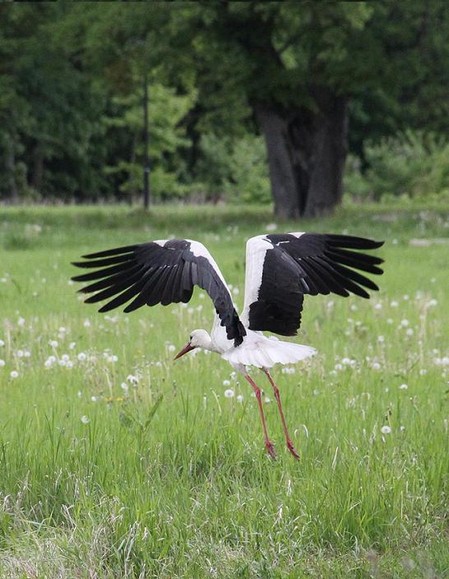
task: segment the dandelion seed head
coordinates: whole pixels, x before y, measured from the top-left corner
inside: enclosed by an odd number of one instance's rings
[[[390,426],[389,425],[385,425],[380,428],[382,434],[390,434],[392,430]]]
[[[0,367],[4,367],[6,363],[5,360],[1,359],[0,360]]]
[[[235,393],[233,389],[226,389],[224,392],[224,396],[227,398],[231,398],[234,397]]]
[[[10,372],[10,377],[14,379],[18,378],[19,374],[18,371],[14,370]]]
[[[401,390],[406,390],[408,389],[408,385],[404,383],[400,385],[399,388]]]
[[[89,424],[90,422],[90,420],[88,416],[84,415],[82,417],[81,415],[80,421],[84,424]]]

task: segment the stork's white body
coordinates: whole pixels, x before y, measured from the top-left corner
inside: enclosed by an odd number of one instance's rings
[[[237,371],[246,374],[250,365],[259,368],[270,369],[276,364],[294,364],[312,356],[316,353],[315,349],[309,346],[282,341],[272,336],[268,337],[259,332],[246,328],[246,335],[243,343],[236,347],[233,340],[228,340],[225,328],[221,325],[217,315],[210,334],[204,330],[194,330],[191,334],[191,344],[197,347],[220,354],[222,358],[229,362]]]

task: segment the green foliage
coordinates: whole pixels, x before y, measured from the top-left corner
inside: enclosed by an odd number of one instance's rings
[[[182,185],[182,170],[183,164],[179,162],[182,150],[189,145],[186,135],[186,127],[181,123],[195,102],[195,91],[189,94],[179,95],[173,90],[150,80],[148,90],[148,104],[150,124],[149,129],[149,144],[151,191],[155,198],[162,200],[169,198],[182,197],[187,191],[187,187]],[[143,181],[144,147],[142,135],[143,117],[143,77],[134,81],[136,89],[125,96],[117,96],[112,99],[113,112],[103,119],[106,130],[106,139],[117,140],[121,148],[113,158],[115,165],[107,165],[104,169],[105,174],[114,177],[119,191],[131,197],[141,190]],[[125,157],[120,159],[120,154]]]
[[[350,157],[345,178],[345,190],[354,197],[361,199],[368,197],[378,200],[385,196],[407,196],[411,197],[447,194],[449,190],[449,144],[445,138],[432,133],[409,130],[397,136],[385,138],[378,142],[367,142],[364,151],[364,155],[368,168],[362,172],[360,161],[354,157]]]
[[[201,159],[198,164],[196,177],[202,183],[208,198],[221,199],[241,203],[258,203],[269,204],[271,199],[265,147],[262,137],[248,135],[239,139],[232,139],[218,136],[212,133],[203,134],[200,141]]]
[[[409,129],[432,132],[435,146],[423,142],[426,149],[437,146],[438,135],[445,134],[449,103],[449,8],[443,2],[4,3],[0,5],[0,198],[9,200],[129,198],[142,188],[142,79],[146,73],[150,79],[150,144],[152,157],[152,190],[156,199],[222,197],[230,200],[268,202],[267,161],[256,128],[255,104],[266,104],[287,115],[288,111],[320,111],[330,93],[351,96],[350,152],[363,159],[361,179],[365,179],[367,162],[374,173],[385,161],[380,161],[384,148],[400,146],[380,139]],[[400,165],[407,152],[397,153],[397,174],[388,178],[394,191],[406,191],[414,195],[432,188],[445,188],[444,152],[437,158],[422,183],[418,177],[406,184],[408,169]],[[390,183],[375,183],[374,197],[383,195]],[[393,175],[394,167],[382,167]],[[419,145],[408,144],[417,152]]]

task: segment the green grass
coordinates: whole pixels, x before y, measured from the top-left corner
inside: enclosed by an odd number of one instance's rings
[[[0,220],[0,299],[2,315],[0,335],[0,479],[0,577],[32,577],[221,577],[445,577],[449,575],[448,519],[449,483],[449,333],[448,212],[444,206],[410,207],[349,207],[322,221],[278,225],[278,229],[359,233],[388,241],[380,253],[386,260],[380,291],[369,301],[325,296],[307,299],[299,342],[315,346],[320,352],[310,363],[274,372],[282,391],[286,417],[302,460],[298,464],[285,450],[275,404],[266,402],[267,424],[280,456],[275,463],[265,456],[256,403],[245,382],[231,374],[232,369],[218,357],[201,354],[172,363],[174,352],[183,346],[191,329],[210,326],[213,312],[209,300],[197,292],[189,307],[171,306],[140,310],[128,316],[118,311],[103,316],[81,302],[68,278],[76,273],[70,262],[90,251],[172,235],[199,239],[208,245],[230,283],[241,290],[235,301],[242,305],[244,240],[274,221],[267,209],[160,207],[148,214],[122,207],[92,208],[6,208]],[[268,383],[256,372],[254,376],[272,399]],[[232,388],[236,396],[226,399],[223,391]]]

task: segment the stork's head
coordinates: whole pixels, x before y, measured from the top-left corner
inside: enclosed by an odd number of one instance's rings
[[[196,348],[202,348],[207,350],[211,350],[211,338],[209,334],[206,330],[202,329],[196,329],[191,332],[188,343],[184,347],[175,357],[175,360],[186,354],[192,350]]]

